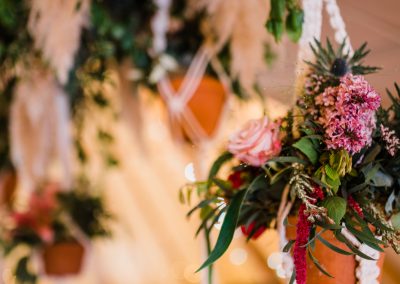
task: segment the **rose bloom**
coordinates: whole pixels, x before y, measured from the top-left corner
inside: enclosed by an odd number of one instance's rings
[[[273,157],[277,156],[281,150],[281,142],[279,136],[279,130],[280,124],[275,122],[269,122],[268,117],[264,117],[257,120],[251,120],[238,132],[233,135],[229,141],[228,147],[228,151],[232,153],[236,158],[252,166],[261,166]]]

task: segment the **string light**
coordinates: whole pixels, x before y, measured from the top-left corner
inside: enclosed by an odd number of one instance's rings
[[[186,179],[191,182],[195,182],[196,180],[195,172],[193,163],[190,163],[185,166],[184,173]]]
[[[247,251],[241,248],[236,248],[230,253],[229,258],[232,264],[239,266],[245,263],[247,259],[248,254]]]

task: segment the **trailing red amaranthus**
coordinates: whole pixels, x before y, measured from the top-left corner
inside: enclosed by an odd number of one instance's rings
[[[307,275],[307,271],[306,254],[307,249],[306,245],[308,242],[311,226],[312,225],[308,218],[307,209],[305,204],[301,204],[298,214],[298,220],[296,232],[296,240],[293,253],[294,262],[296,273],[296,284],[306,284]],[[320,187],[316,186],[312,195],[314,199],[309,201],[314,204],[319,200],[322,200],[324,197],[324,193]]]
[[[307,276],[306,253],[306,249],[305,245],[307,244],[309,236],[311,224],[308,220],[308,218],[305,212],[306,208],[305,204],[301,204],[298,215],[298,220],[296,234],[296,240],[293,254],[296,273],[296,284],[305,284]]]

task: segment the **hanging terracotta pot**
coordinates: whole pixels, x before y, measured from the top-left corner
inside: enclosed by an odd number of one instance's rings
[[[44,270],[47,275],[54,276],[60,276],[75,275],[80,273],[82,266],[84,256],[85,252],[84,247],[79,243],[75,241],[70,241],[68,242],[62,242],[46,246],[43,251],[42,254]]]
[[[353,284],[357,283],[356,274],[356,270],[358,263],[353,255],[348,256],[340,254],[332,250],[316,239],[315,244],[315,250],[312,251],[313,255],[319,262],[324,269],[335,278],[331,278],[322,273],[315,265],[311,259],[307,256],[307,284],[318,284],[322,283],[327,284]],[[326,231],[320,236],[335,246],[344,250],[349,251],[347,246],[337,240],[331,231]],[[287,239],[295,240],[296,236],[296,231],[297,217],[288,217],[289,223],[293,225],[287,227]],[[382,271],[384,259],[384,254],[381,252],[378,264],[380,271]],[[381,272],[378,278],[378,283],[381,283],[382,274]],[[316,232],[320,231],[320,226]]]
[[[226,99],[226,92],[221,82],[211,76],[205,75],[202,79],[197,89],[187,104],[193,115],[207,136],[211,137],[214,133],[218,125]],[[171,79],[171,84],[175,91],[178,91],[184,78],[181,76]],[[177,125],[172,125],[172,127],[179,127],[185,137],[190,140],[190,136],[185,129],[187,126],[183,120]]]
[[[0,205],[2,204],[11,207],[15,192],[17,184],[17,178],[15,170],[11,169],[6,169],[8,170],[1,170],[0,173]]]

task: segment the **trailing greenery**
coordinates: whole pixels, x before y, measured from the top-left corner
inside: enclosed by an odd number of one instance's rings
[[[271,8],[266,26],[267,30],[272,34],[277,42],[281,40],[283,35],[285,31],[290,39],[296,43],[300,38],[302,33],[302,27],[304,19],[304,13],[298,1],[296,0],[270,0],[270,4]]]

